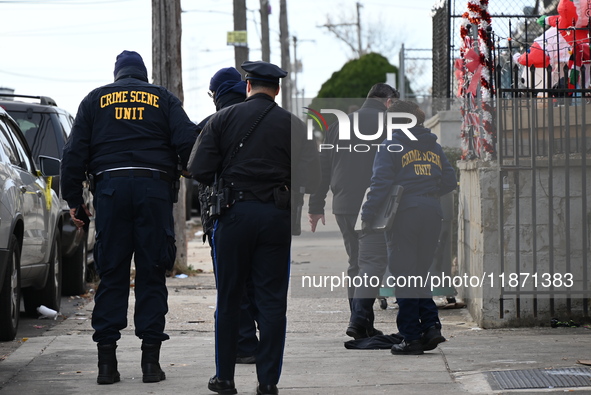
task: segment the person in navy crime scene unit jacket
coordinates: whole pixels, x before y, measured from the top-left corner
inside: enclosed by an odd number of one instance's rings
[[[92,316],[93,340],[98,343],[98,384],[111,384],[121,380],[117,367],[116,350],[121,330],[127,327],[127,315],[130,286],[130,269],[132,255],[135,263],[135,333],[142,341],[142,355],[141,364],[144,382],[158,382],[166,378],[159,364],[160,343],[170,337],[164,332],[167,306],[166,270],[173,269],[176,252],[173,220],[174,182],[178,179],[177,166],[186,167],[192,146],[197,136],[195,124],[188,118],[179,99],[163,87],[148,83],[147,69],[140,55],[132,51],[123,51],[116,59],[113,83],[98,88],[89,93],[80,104],[69,139],[64,148],[61,170],[62,193],[70,208],[70,213],[76,226],[83,227],[83,222],[75,218],[76,208],[83,208],[82,187],[87,175],[94,175],[93,202],[96,214],[96,243],[94,249],[95,261],[101,280],[94,299],[95,304]]]
[[[396,278],[401,277],[408,279],[412,276],[421,276],[424,280],[432,263],[440,234],[442,215],[439,197],[453,191],[457,186],[455,171],[447,159],[440,145],[436,141],[438,137],[423,126],[425,115],[415,102],[397,101],[390,106],[389,111],[393,112],[413,114],[417,119],[417,125],[408,129],[417,139],[413,140],[401,130],[397,130],[389,141],[383,143],[390,145],[397,144],[403,148],[389,150],[380,150],[375,157],[370,189],[361,214],[362,226],[365,230],[373,220],[379,208],[388,196],[391,186],[397,184],[405,187],[392,227],[386,234],[388,245],[388,263],[391,274]],[[404,340],[392,347],[392,354],[417,355],[435,348],[446,339],[441,334],[441,325],[427,280],[414,286],[411,281],[404,284],[400,281],[396,283],[396,296],[399,307],[397,318],[398,329]],[[403,123],[409,120],[404,120],[396,123]]]

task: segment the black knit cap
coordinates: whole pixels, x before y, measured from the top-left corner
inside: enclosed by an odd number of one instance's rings
[[[279,67],[273,64],[267,62],[261,61],[244,61],[241,66],[242,69],[247,72],[245,79],[250,80],[248,79],[263,81],[272,83],[279,84],[279,79],[287,76],[287,72],[283,70]]]
[[[142,58],[137,52],[124,50],[122,53],[117,56],[114,70],[114,74],[115,80],[126,76],[141,77],[146,81],[148,81],[147,76],[147,70],[144,63]]]
[[[228,68],[223,68],[214,74],[210,81],[209,90],[216,93],[221,85],[227,82],[233,82],[235,83],[241,81],[241,76],[239,72],[233,67],[226,67]]]

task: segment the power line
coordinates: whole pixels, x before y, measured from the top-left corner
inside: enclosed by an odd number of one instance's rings
[[[0,0],[0,3],[4,3],[11,4],[9,3],[28,4],[26,5],[32,4],[55,5],[88,5],[112,3],[118,3],[132,1],[138,1],[136,0],[107,0],[99,1],[93,0],[89,1],[79,0],[70,0],[72,1],[64,0]]]
[[[395,7],[398,9],[408,9],[425,10],[425,6],[411,5],[404,5],[398,4],[398,2],[385,3],[370,1],[365,1],[364,4],[366,6],[370,6],[391,7]],[[430,0],[430,3],[434,3],[432,2],[434,1]],[[415,0],[415,4],[417,1]]]
[[[133,22],[141,21],[142,18],[137,17],[135,18],[131,18],[115,20],[105,20],[100,22],[88,24],[49,26],[37,29],[20,30],[13,30],[0,32],[2,35],[11,36],[25,36],[43,34],[45,37],[49,31],[55,35],[66,34],[72,35],[72,30],[76,30],[76,35],[87,34],[97,34],[100,32],[84,32],[84,29],[91,27],[97,27],[106,26],[108,27],[115,23],[118,25],[124,25]],[[115,32],[119,32],[132,31],[130,30],[118,30],[108,29],[108,33]],[[99,34],[105,34],[104,28]]]
[[[216,63],[201,64],[187,68],[182,71],[186,72],[190,72],[198,70],[207,69],[223,64],[231,64],[233,60],[235,59],[231,58],[229,59],[225,59],[220,61],[214,62]]]
[[[194,9],[196,10],[182,10],[181,13],[197,12],[204,13],[215,13],[229,15],[233,15],[233,13],[231,12],[226,11],[208,10],[200,10]]]
[[[2,34],[6,36],[17,37],[34,37],[40,35],[38,34],[44,31],[42,30],[35,32],[25,32],[18,34],[4,33]],[[77,31],[75,36],[87,36],[98,35],[105,36],[105,32],[97,30],[98,31]],[[61,32],[42,33],[44,37],[48,37],[71,36],[73,31],[65,31]],[[138,32],[138,29],[124,29],[122,30],[109,30],[109,34],[114,34],[134,32]],[[145,28],[149,30],[149,27]]]
[[[81,80],[69,79],[64,79],[47,77],[43,77],[36,75],[30,75],[10,72],[4,70],[0,70],[0,73],[2,73],[15,76],[28,78],[33,79],[37,79],[49,81],[63,82],[76,83],[96,83],[105,82],[105,80],[94,80],[85,79]]]

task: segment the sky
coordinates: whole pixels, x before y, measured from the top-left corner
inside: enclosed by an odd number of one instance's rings
[[[0,0],[0,13],[2,20],[0,27],[0,87],[15,89],[16,94],[50,96],[63,108],[75,115],[80,101],[94,88],[112,82],[115,59],[122,50],[134,50],[142,55],[151,80],[152,61],[151,50],[151,0]],[[233,0],[181,0],[182,16],[182,54],[184,107],[191,119],[197,122],[216,110],[207,93],[211,76],[222,67],[234,66],[234,49],[226,44],[226,34],[233,29]],[[297,76],[299,96],[314,97],[322,85],[353,56],[346,46],[324,27],[328,15],[335,21],[356,22],[356,1],[316,0],[287,0],[289,35],[298,37],[297,56],[303,67]],[[393,42],[396,48],[402,43],[408,48],[431,48],[431,9],[436,0],[361,0],[360,19],[364,36],[370,27],[381,32],[380,43]],[[261,60],[259,0],[247,0],[248,38],[250,60]],[[269,0],[271,7],[270,23],[271,63],[280,64],[279,29],[279,0]],[[398,65],[398,49],[386,54],[391,64]],[[293,44],[290,50],[293,57]]]

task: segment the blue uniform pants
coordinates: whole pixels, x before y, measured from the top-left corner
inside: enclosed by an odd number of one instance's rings
[[[254,291],[251,283],[247,283],[246,288],[246,293],[242,296],[240,304],[240,317],[239,334],[237,348],[237,356],[255,356],[258,345],[258,338],[256,332],[257,329],[255,319],[257,311],[254,301]]]
[[[255,356],[258,345],[257,329],[255,319],[257,310],[254,304],[254,297],[252,283],[246,283],[246,292],[242,295],[240,305],[240,316],[239,333],[237,351],[238,356],[244,357]],[[214,258],[214,252],[213,244],[209,236],[208,239],[211,249],[212,263]],[[214,264],[214,273],[216,268]]]
[[[428,272],[433,260],[438,241],[441,225],[441,211],[438,204],[422,204],[417,207],[412,207],[397,213],[392,229],[388,233],[388,245],[389,269],[393,276],[398,277],[396,285],[396,295],[399,308],[397,319],[398,330],[406,341],[419,340],[423,332],[432,326],[440,326],[437,307],[434,302],[427,277]],[[401,281],[406,281],[405,286],[401,286]]]
[[[127,314],[130,289],[130,270],[132,255],[135,263],[135,311],[134,316],[135,334],[148,343],[156,343],[170,338],[164,331],[166,314],[168,310],[165,271],[173,267],[175,256],[173,219],[172,210],[172,189],[169,182],[153,177],[109,177],[107,171],[97,183],[94,195],[94,205],[96,213],[96,243],[94,249],[95,262],[101,279],[95,298],[95,305],[92,317],[92,325],[95,331],[92,339],[101,344],[115,343],[121,336],[120,331],[127,326]]]
[[[289,280],[291,233],[290,210],[278,209],[273,202],[264,203],[254,200],[237,202],[222,215],[215,225],[213,237],[215,274],[218,289],[215,326],[216,338],[216,374],[219,379],[229,380],[234,378],[240,318],[240,304],[247,282],[251,283],[254,303],[257,309],[255,319],[258,324],[260,338],[256,354],[256,364],[258,381],[262,384],[277,384],[281,374],[286,328],[287,295]]]

